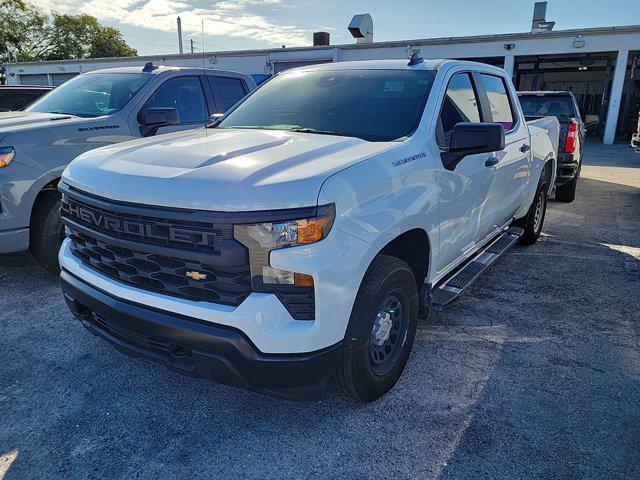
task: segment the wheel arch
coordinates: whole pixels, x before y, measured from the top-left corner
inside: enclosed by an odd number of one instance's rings
[[[52,192],[58,192],[57,186],[60,180],[60,176],[48,181],[48,182],[39,189],[32,203],[30,211],[29,225],[32,225],[33,220],[34,216],[33,214],[39,203],[46,194]]]
[[[431,241],[427,232],[421,228],[413,228],[405,231],[386,243],[378,252],[378,254],[393,256],[406,262],[413,272],[416,279],[417,286],[419,291],[425,279],[429,278],[430,268],[433,263],[431,256],[432,254]]]

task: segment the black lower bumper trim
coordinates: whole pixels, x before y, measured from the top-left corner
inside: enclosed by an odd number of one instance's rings
[[[578,160],[573,153],[560,153],[558,157],[556,180],[556,185],[561,185],[572,180],[578,174],[579,168],[579,164]]]
[[[87,284],[67,271],[61,270],[61,283],[64,296],[69,308],[90,332],[106,340],[127,355],[146,358],[161,363],[182,374],[207,378],[225,384],[290,399],[311,401],[321,399],[328,378],[333,374],[340,358],[341,343],[315,352],[300,354],[265,354],[259,351],[241,331],[230,327],[216,325],[123,300]]]

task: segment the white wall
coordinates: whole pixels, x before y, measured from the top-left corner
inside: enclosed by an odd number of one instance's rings
[[[452,58],[505,57],[505,68],[512,70],[514,57],[535,55],[578,54],[601,52],[622,52],[640,48],[640,28],[630,27],[616,27],[618,31],[598,29],[584,30],[581,38],[576,38],[580,31],[571,31],[534,34],[495,35],[495,41],[487,37],[406,41],[406,45],[382,43],[357,46],[335,46],[326,48],[290,49],[274,49],[269,51],[219,52],[201,57],[189,55],[180,56],[174,55],[151,57],[73,62],[49,62],[7,65],[7,84],[18,84],[20,74],[52,73],[81,73],[97,69],[121,66],[143,65],[152,59],[155,63],[179,66],[202,66],[237,71],[249,74],[273,74],[273,62],[297,62],[309,60],[336,61],[406,58],[411,51],[418,50],[423,58]],[[622,87],[612,89],[610,104],[613,108],[608,117],[607,132],[615,131],[618,116],[613,114],[620,106]],[[574,40],[585,41],[584,48],[573,48]],[[615,86],[619,86],[620,79],[617,75],[614,79]],[[513,48],[507,51],[505,44],[512,44]],[[610,135],[604,135],[607,142],[611,139]]]

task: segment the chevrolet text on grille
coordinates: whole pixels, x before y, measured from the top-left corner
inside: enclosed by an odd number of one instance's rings
[[[167,240],[205,246],[212,246],[218,233],[211,231],[204,231],[171,226],[167,226],[160,230],[159,226],[151,223],[128,220],[104,214],[81,206],[70,200],[68,202],[68,211],[70,215],[86,223],[105,230],[159,240]]]

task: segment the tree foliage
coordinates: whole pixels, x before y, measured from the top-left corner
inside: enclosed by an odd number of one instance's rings
[[[0,62],[54,60],[80,58],[121,57],[137,56],[137,52],[126,43],[118,29],[102,26],[95,17],[86,14],[76,15],[62,14],[54,12],[49,15],[39,10],[34,6],[22,0],[0,0]]]

